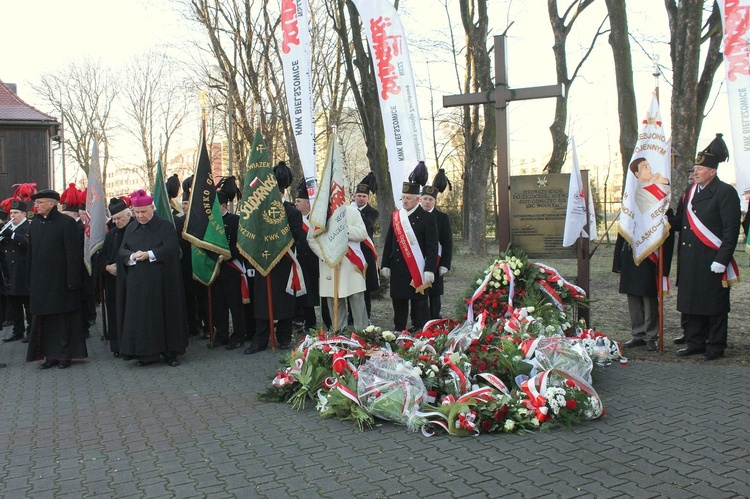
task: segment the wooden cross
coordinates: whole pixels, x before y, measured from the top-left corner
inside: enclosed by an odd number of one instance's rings
[[[506,47],[506,40],[504,35],[494,36],[495,76],[495,87],[488,92],[484,92],[447,96],[443,97],[443,107],[449,107],[485,104],[494,104],[495,111],[497,150],[497,176],[499,223],[498,231],[499,247],[500,252],[505,251],[511,240],[510,210],[508,136],[507,107],[509,101],[524,100],[563,96],[563,89],[562,84],[513,89],[508,87]]]

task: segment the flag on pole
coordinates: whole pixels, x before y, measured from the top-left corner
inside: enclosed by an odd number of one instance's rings
[[[718,0],[718,5],[720,9],[723,28],[723,41],[722,46],[727,85],[727,95],[729,102],[729,112],[736,178],[736,187],[740,194],[750,194],[750,147],[750,127],[748,127],[748,97],[747,90],[750,86],[750,48],[747,41],[750,36],[750,5],[745,1]]]
[[[671,140],[667,138],[662,123],[657,97],[654,92],[647,114],[642,122],[638,140],[626,174],[618,232],[629,242],[633,250],[633,258],[637,265],[657,249],[668,238],[670,226],[665,213],[669,207],[671,183]]]
[[[237,246],[240,253],[245,256],[260,274],[265,277],[293,245],[293,238],[276,179],[273,172],[264,141],[259,130],[257,129],[248,161],[248,166],[244,182],[243,195],[239,209],[240,220],[238,229]]]
[[[92,275],[92,266],[91,261],[93,254],[101,248],[105,239],[106,213],[105,198],[103,188],[99,160],[98,143],[94,141],[91,158],[91,164],[89,168],[88,179],[88,183],[86,195],[86,220],[84,232],[84,264],[89,274]]]
[[[587,221],[586,204],[586,193],[583,187],[583,183],[581,178],[580,167],[575,144],[575,139],[572,139],[573,168],[570,175],[566,214],[563,239],[563,246],[568,247],[572,245],[577,241],[579,237],[590,238],[586,230]]]
[[[393,197],[396,204],[400,201],[402,184],[407,178],[407,172],[419,161],[424,160],[425,156],[417,99],[417,92],[404,29],[397,11],[389,0],[352,0],[361,17],[371,53],[379,96],[382,123],[384,128]]]
[[[315,148],[314,104],[312,93],[311,49],[309,27],[309,14],[307,0],[282,1],[281,16],[282,39],[281,48],[281,55],[287,104],[291,127],[298,150],[310,203],[314,203],[317,192],[317,176]]]
[[[171,205],[166,190],[166,184],[160,159],[157,163],[153,191],[152,189],[153,194],[155,209],[157,215],[169,221],[174,225],[174,219],[172,214]]]
[[[218,199],[216,193],[210,161],[204,137],[202,136],[198,162],[193,178],[190,201],[182,236],[191,243],[192,252],[193,278],[206,286],[210,285],[218,274],[220,264],[225,259],[231,258],[228,241],[225,232]]]
[[[313,234],[320,244],[323,258],[331,269],[337,266],[348,252],[348,228],[346,216],[346,196],[342,166],[336,130],[331,135],[326,160],[322,174],[319,192],[309,216],[309,220],[314,230]]]

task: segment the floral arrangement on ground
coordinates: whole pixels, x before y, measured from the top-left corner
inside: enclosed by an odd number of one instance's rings
[[[477,280],[478,289],[466,298],[467,311],[462,321],[443,319],[430,321],[418,332],[384,330],[373,325],[360,332],[344,335],[321,331],[307,336],[291,351],[266,392],[259,395],[262,400],[288,402],[299,410],[311,401],[323,417],[355,422],[362,431],[372,427],[376,418],[403,424],[428,436],[440,433],[460,435],[500,432],[521,432],[596,419],[604,413],[602,402],[593,387],[591,375],[594,367],[622,360],[619,344],[581,324],[573,324],[569,318],[576,308],[586,304],[585,291],[566,281],[554,268],[530,261],[520,250],[510,250],[493,262]]]

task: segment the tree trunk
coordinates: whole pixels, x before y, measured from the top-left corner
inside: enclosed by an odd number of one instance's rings
[[[638,122],[635,93],[634,89],[632,60],[628,32],[628,25],[625,0],[606,0],[607,9],[610,21],[610,30],[609,41],[613,54],[618,100],[618,111],[620,131],[619,143],[622,162],[621,166],[623,175],[626,171],[637,140]]]

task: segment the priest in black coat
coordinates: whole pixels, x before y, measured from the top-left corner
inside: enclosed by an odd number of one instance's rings
[[[62,369],[69,367],[72,359],[82,359],[88,356],[80,317],[81,309],[80,291],[83,256],[79,233],[75,220],[59,212],[57,208],[60,197],[57,192],[44,189],[31,196],[38,211],[29,229],[29,271],[30,311],[32,315],[32,323],[26,361],[45,360],[39,367],[45,369],[56,366]]]
[[[125,231],[130,224],[135,223],[132,213],[123,199],[119,198],[111,198],[108,207],[111,217],[111,221],[114,225],[106,234],[102,248],[102,257],[100,261],[100,270],[103,280],[107,321],[107,334],[111,351],[115,357],[120,357],[119,348],[119,337],[117,323],[117,302],[116,298],[117,288],[117,263],[119,255],[119,250]]]
[[[117,299],[118,331],[120,335],[120,354],[137,359],[141,366],[157,361],[161,354],[169,365],[175,367],[179,365],[178,355],[183,354],[188,344],[188,332],[185,308],[184,289],[182,281],[178,236],[172,223],[156,215],[152,197],[147,195],[145,191],[139,190],[130,197],[137,223],[132,224],[125,230],[117,261]]]
[[[414,309],[412,315],[412,328],[419,331],[429,319],[429,312],[426,291],[418,292],[412,284],[412,278],[404,254],[394,233],[394,220],[393,217],[385,239],[382,260],[382,275],[390,280],[390,290],[394,311],[394,327],[397,332],[406,329],[410,305]],[[423,281],[427,287],[434,281],[438,248],[437,227],[434,215],[423,210],[419,204],[420,183],[405,182],[403,186],[401,217],[408,217],[408,222],[413,230],[416,240],[424,258]]]
[[[703,353],[703,360],[714,360],[724,356],[727,343],[728,313],[730,309],[730,286],[736,282],[731,271],[736,267],[733,256],[737,244],[741,221],[740,200],[735,188],[717,178],[717,166],[728,158],[728,150],[719,133],[716,138],[706,149],[697,155],[694,172],[695,183],[687,188],[684,200],[677,209],[676,220],[680,231],[677,310],[686,315],[686,347],[677,352],[677,356],[688,356]]]
[[[31,315],[29,311],[28,250],[30,221],[27,217],[28,205],[23,201],[15,199],[11,201],[9,213],[11,222],[0,234],[1,238],[0,247],[4,257],[7,270],[5,277],[6,292],[11,319],[13,323],[13,330],[10,337],[3,339],[3,343],[21,340],[31,327]]]

